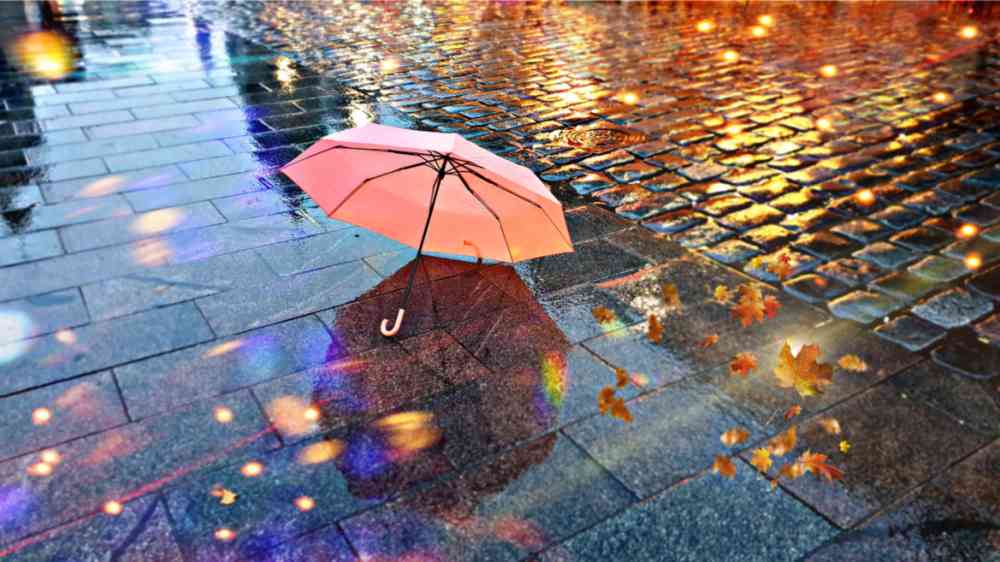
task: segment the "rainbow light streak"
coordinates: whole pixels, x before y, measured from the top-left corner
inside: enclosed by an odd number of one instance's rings
[[[565,357],[555,352],[547,352],[541,358],[541,393],[546,403],[556,409],[561,408],[563,403],[568,384],[568,375]]]
[[[33,324],[27,315],[19,311],[14,310],[4,311],[0,310],[0,365],[7,364],[17,359],[27,351],[32,345],[31,341],[27,339],[33,334]]]

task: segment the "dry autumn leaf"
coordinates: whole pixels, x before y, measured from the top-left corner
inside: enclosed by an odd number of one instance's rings
[[[631,380],[628,374],[625,370],[620,368],[616,368],[615,372],[616,380],[616,388],[624,388]]]
[[[791,274],[793,267],[791,257],[787,254],[781,254],[776,260],[768,263],[767,266],[768,271],[775,274],[780,280],[784,280]]]
[[[615,388],[608,386],[602,388],[598,395],[598,401],[599,411],[601,415],[606,415],[610,410],[612,403],[615,398]]]
[[[793,426],[781,434],[771,439],[768,444],[768,448],[771,454],[775,456],[783,456],[795,448],[797,440],[797,431],[795,426]]]
[[[780,301],[774,296],[769,295],[764,298],[763,305],[765,315],[767,319],[773,319],[777,314],[781,307]]]
[[[760,289],[751,284],[744,284],[739,287],[739,296],[737,304],[731,309],[732,313],[740,322],[743,327],[747,327],[751,325],[756,321],[762,323],[765,317],[764,299]]]
[[[730,362],[730,374],[745,377],[752,371],[757,368],[758,362],[757,358],[753,353],[743,352],[736,355]]]
[[[728,304],[731,297],[730,290],[726,286],[722,285],[718,285],[713,292],[713,296],[716,302],[720,304]]]
[[[672,283],[664,283],[661,287],[662,298],[665,305],[672,308],[680,307],[681,303],[677,287]]]
[[[654,343],[660,343],[663,338],[663,328],[659,321],[655,315],[650,315],[648,319],[648,331],[647,335],[650,341]]]
[[[792,480],[797,478],[804,474],[804,466],[797,462],[784,464],[779,470],[779,477],[783,477]]]
[[[699,346],[703,348],[708,348],[714,346],[719,340],[719,334],[712,334],[707,336],[699,342]]]
[[[795,464],[801,465],[803,472],[811,472],[819,476],[825,477],[829,481],[838,480],[842,479],[844,474],[842,470],[834,466],[827,463],[828,456],[818,453],[813,453],[807,450],[799,458]]]
[[[832,366],[816,362],[820,353],[819,346],[814,344],[803,346],[797,355],[792,355],[790,345],[786,341],[779,354],[779,359],[774,371],[780,386],[784,388],[794,387],[799,394],[804,397],[813,395],[822,391],[825,386],[832,383]]]
[[[712,466],[712,471],[725,477],[731,479],[735,477],[736,467],[730,458],[722,455],[717,455]]]
[[[843,369],[854,372],[863,372],[868,370],[868,366],[865,361],[856,355],[850,354],[849,355],[845,355],[840,358],[837,363]]]
[[[783,417],[786,421],[791,419],[797,416],[801,413],[801,405],[793,405],[787,409]]]
[[[632,422],[633,418],[625,403],[623,398],[616,398],[612,401],[611,408],[611,416],[618,418],[627,423]]]
[[[772,462],[770,451],[765,448],[759,448],[754,450],[750,463],[762,473],[766,474],[770,469],[773,463]]]
[[[216,486],[211,491],[211,496],[218,498],[221,505],[231,505],[235,503],[238,497],[236,493],[220,486]]]
[[[598,323],[609,323],[614,321],[616,317],[615,313],[608,308],[604,307],[597,307],[592,309],[592,314],[595,319]]]
[[[818,422],[823,429],[829,434],[834,435],[839,435],[841,432],[841,425],[837,419],[828,417],[819,419]]]
[[[749,438],[750,434],[748,431],[741,427],[735,427],[728,430],[720,436],[720,441],[728,447],[745,442]]]

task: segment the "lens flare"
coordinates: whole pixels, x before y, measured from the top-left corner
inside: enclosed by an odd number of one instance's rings
[[[230,423],[234,419],[234,415],[231,409],[224,407],[220,406],[215,408],[214,413],[215,420],[223,424]]]
[[[35,409],[32,413],[32,421],[34,425],[45,425],[51,421],[52,417],[51,411],[47,408],[42,407]]]
[[[728,62],[734,62],[739,60],[740,56],[738,52],[734,50],[727,50],[722,53],[722,59]]]
[[[57,80],[63,78],[73,70],[74,60],[72,47],[68,39],[61,34],[50,31],[38,31],[23,36],[17,40],[14,46],[14,51],[19,63],[25,71],[39,78],[50,80]]]
[[[772,26],[775,21],[773,16],[768,14],[764,14],[757,18],[758,23],[764,26]]]
[[[230,542],[236,538],[236,533],[230,529],[226,528],[218,528],[214,533],[214,537],[221,542]]]
[[[932,99],[935,103],[940,104],[944,104],[949,103],[952,99],[951,95],[946,92],[937,92],[932,95]]]
[[[964,224],[957,230],[956,235],[959,238],[965,239],[969,239],[974,237],[979,233],[979,229],[976,225],[969,223]]]
[[[959,34],[961,38],[968,39],[973,39],[977,37],[979,33],[977,26],[968,25],[961,28]]]
[[[112,500],[105,503],[102,508],[103,512],[109,515],[116,516],[122,513],[123,507],[121,503],[117,501]]]
[[[315,506],[315,501],[310,497],[306,496],[302,496],[295,499],[294,504],[300,511],[305,512],[312,510]]]
[[[971,253],[966,255],[964,259],[964,263],[967,268],[971,270],[979,269],[982,265],[982,259],[977,253]]]
[[[856,201],[861,204],[866,206],[874,203],[876,198],[874,193],[869,189],[863,189],[855,195]]]
[[[699,32],[706,33],[710,32],[715,29],[716,25],[714,21],[710,19],[705,19],[700,21],[696,23],[696,28]]]
[[[263,473],[264,468],[262,464],[255,461],[251,461],[242,466],[240,471],[244,476],[249,478],[258,476]]]
[[[838,75],[839,69],[835,65],[829,64],[820,67],[819,72],[821,75],[827,78],[832,78]]]

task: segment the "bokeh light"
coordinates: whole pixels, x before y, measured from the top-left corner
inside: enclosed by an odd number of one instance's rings
[[[330,461],[336,459],[343,451],[345,447],[342,441],[334,439],[335,440],[326,440],[312,444],[304,448],[299,454],[298,458],[299,464],[318,464]]]
[[[52,419],[52,415],[51,411],[47,408],[41,407],[33,410],[32,415],[32,423],[35,425],[45,425],[49,423]]]
[[[767,29],[762,26],[754,26],[750,28],[751,35],[755,37],[761,38],[767,36]]]
[[[297,509],[303,512],[312,510],[315,506],[315,501],[310,497],[306,496],[302,496],[295,499],[294,503]]]
[[[268,404],[267,411],[272,422],[281,434],[289,436],[299,436],[310,433],[316,430],[316,421],[320,418],[317,414],[314,420],[309,413],[310,404],[303,399],[296,396],[289,395],[276,398]]]
[[[153,235],[161,233],[170,229],[180,224],[184,218],[184,213],[176,209],[163,209],[143,214],[133,220],[130,229],[133,233],[141,235]]]
[[[820,67],[819,72],[823,77],[830,78],[837,76],[839,72],[837,66],[831,64],[827,64]]]
[[[964,224],[957,230],[956,235],[958,238],[965,239],[969,239],[975,237],[979,233],[979,229],[976,225],[969,223]]]
[[[436,443],[440,437],[440,432],[434,424],[434,417],[432,413],[419,411],[410,411],[389,415],[377,421],[375,425],[386,434],[386,438],[394,453],[407,454],[427,448]]]
[[[937,92],[932,95],[932,99],[935,103],[940,104],[944,104],[949,103],[952,99],[951,95],[946,92]]]
[[[696,28],[699,32],[706,33],[710,32],[715,29],[716,25],[714,21],[710,19],[705,19],[700,21],[696,23]]]
[[[389,57],[384,59],[380,62],[380,70],[384,73],[388,73],[393,72],[399,68],[400,66],[399,60],[393,57]]]
[[[976,253],[971,253],[966,255],[964,259],[964,263],[967,268],[971,270],[975,270],[979,269],[982,265],[982,259],[980,255]]]
[[[738,52],[734,50],[727,50],[722,53],[722,59],[727,62],[734,62],[739,60],[740,56]]]
[[[874,203],[876,198],[874,192],[869,189],[863,189],[855,194],[855,200],[859,203],[866,206],[870,205]]]
[[[61,462],[62,458],[59,452],[53,449],[48,449],[43,451],[40,455],[42,462],[46,463],[53,466],[57,465]]]
[[[17,39],[13,46],[13,50],[20,66],[28,73],[36,77],[49,80],[57,80],[63,78],[73,70],[74,58],[71,42],[62,34],[52,31],[39,31],[26,34]]]
[[[109,515],[116,516],[122,513],[123,507],[121,503],[117,501],[112,500],[105,503],[102,508],[103,512]]]
[[[833,131],[834,127],[833,121],[829,118],[825,117],[819,117],[815,122],[816,127],[823,131]]]
[[[59,342],[65,345],[71,345],[76,343],[77,339],[76,334],[70,329],[62,329],[57,331],[54,335],[55,339]]]
[[[768,14],[764,14],[757,18],[758,23],[764,26],[771,26],[774,24],[775,20],[773,16]]]
[[[217,422],[225,424],[229,423],[233,420],[234,416],[232,410],[226,407],[220,406],[215,408],[214,412],[214,416]]]
[[[30,476],[43,477],[51,475],[53,471],[53,465],[42,461],[31,464],[28,466],[27,471]]]
[[[218,540],[222,542],[230,542],[236,538],[236,533],[230,529],[226,528],[218,528],[214,533],[214,537]]]
[[[979,34],[978,27],[971,25],[966,25],[961,28],[959,32],[960,37],[967,39],[972,39],[976,38]]]
[[[634,92],[628,91],[622,93],[620,97],[621,101],[626,104],[631,105],[635,105],[639,100],[639,96]]]
[[[252,461],[245,464],[241,467],[240,471],[244,476],[249,478],[258,476],[263,473],[264,468],[262,464],[256,461]]]

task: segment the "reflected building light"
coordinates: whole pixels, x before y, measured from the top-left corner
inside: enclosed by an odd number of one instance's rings
[[[231,409],[226,407],[220,406],[214,409],[214,417],[218,423],[226,424],[232,422],[234,418],[234,415]]]
[[[243,476],[250,478],[258,476],[263,472],[264,468],[262,464],[256,461],[252,461],[247,463],[241,467],[240,471]]]
[[[244,340],[242,338],[225,342],[212,347],[203,354],[202,358],[210,358],[224,355],[241,348],[244,344]]]
[[[344,451],[344,442],[334,439],[332,440],[326,440],[307,446],[299,453],[298,462],[305,465],[318,464],[334,460]]]
[[[321,415],[319,408],[312,406],[305,409],[303,416],[306,420],[311,422],[315,422],[319,420]]]
[[[59,33],[51,31],[38,31],[22,36],[14,42],[13,50],[19,65],[28,73],[38,78],[53,80],[61,79],[71,72],[74,64],[72,47],[68,39]]]
[[[57,331],[54,335],[55,339],[59,342],[65,345],[71,345],[77,342],[77,338],[74,331],[70,329],[62,329]]]
[[[40,454],[40,458],[43,462],[53,466],[57,465],[61,462],[62,458],[59,452],[54,449],[46,449]]]
[[[121,503],[117,501],[112,500],[105,503],[102,508],[103,512],[107,514],[112,516],[116,516],[122,513],[123,507]]]
[[[153,235],[161,233],[170,229],[182,223],[184,219],[184,212],[176,209],[163,209],[142,214],[131,222],[130,229],[133,233],[143,235]]]
[[[42,407],[35,409],[32,413],[32,421],[34,425],[45,425],[49,423],[52,419],[52,415],[51,411],[47,408]]]

